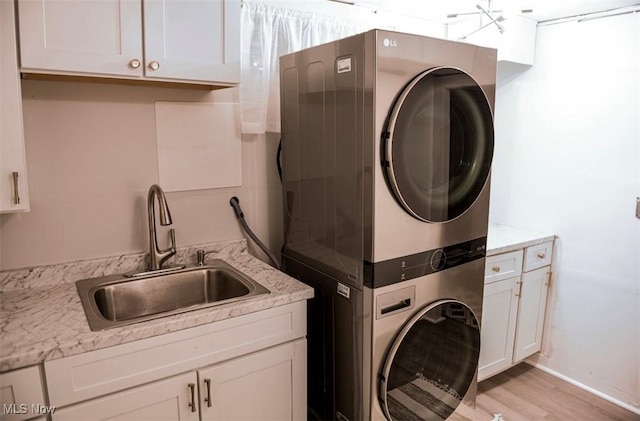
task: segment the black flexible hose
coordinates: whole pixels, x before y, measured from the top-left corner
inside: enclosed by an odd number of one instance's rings
[[[238,198],[234,196],[230,200],[230,204],[234,210],[236,215],[240,222],[244,230],[249,236],[261,249],[267,256],[272,263],[275,268],[280,269],[280,266],[275,257],[270,251],[258,238],[253,232],[248,225],[245,220],[244,215],[240,207]]]

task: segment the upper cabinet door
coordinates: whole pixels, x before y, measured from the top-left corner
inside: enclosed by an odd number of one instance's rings
[[[140,0],[18,0],[21,69],[25,72],[74,74],[79,75],[88,74],[92,75],[138,77],[143,76],[142,33],[142,9]]]
[[[240,0],[144,0],[145,66],[145,77],[155,78],[189,80],[235,84],[240,82]]]
[[[14,3],[10,1],[0,0],[0,161],[0,213],[8,212],[29,211],[29,196],[26,169],[26,160],[23,128],[21,87],[17,64],[15,28],[14,22]]]

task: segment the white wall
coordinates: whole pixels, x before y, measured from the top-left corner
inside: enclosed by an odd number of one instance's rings
[[[634,14],[582,22],[574,22],[538,27],[535,64],[532,68],[500,66],[496,110],[496,154],[494,159],[491,222],[555,232],[559,237],[542,353],[537,360],[540,364],[625,403],[640,408],[640,222],[634,215],[636,196],[640,195],[640,15]]]
[[[23,109],[31,202],[31,211],[27,213],[2,215],[0,221],[2,245],[1,269],[8,269],[63,262],[148,249],[146,198],[148,188],[158,181],[158,165],[156,147],[154,101],[206,101],[237,102],[237,89],[202,91],[137,87],[104,84],[22,81]],[[245,183],[242,188],[236,188],[167,193],[175,227],[178,246],[207,242],[217,239],[240,238],[242,234],[227,200],[234,195],[250,197],[242,203],[249,214],[253,214],[253,199],[257,181],[254,166],[255,143],[248,140],[243,142],[244,175]],[[167,238],[166,229],[159,227],[159,239],[164,242]]]

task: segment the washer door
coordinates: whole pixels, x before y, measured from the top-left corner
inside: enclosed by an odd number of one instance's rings
[[[420,220],[428,222],[442,222],[454,219],[464,213],[477,199],[488,177],[492,158],[494,141],[492,111],[483,90],[467,73],[455,68],[441,67],[425,71],[412,80],[405,88],[396,101],[389,117],[384,135],[386,139],[385,162],[388,179],[398,201],[408,213]]]
[[[387,418],[392,421],[407,420],[443,420],[448,418],[462,402],[474,378],[479,359],[480,335],[478,321],[470,308],[458,301],[447,300],[434,303],[422,309],[406,324],[397,336],[389,351],[383,367],[380,383],[380,395],[381,405]]]

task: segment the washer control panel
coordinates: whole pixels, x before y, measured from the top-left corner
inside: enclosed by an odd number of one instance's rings
[[[364,269],[364,285],[371,288],[384,286],[427,275],[451,268],[486,256],[486,236],[469,241],[398,258],[376,263],[365,262]]]

